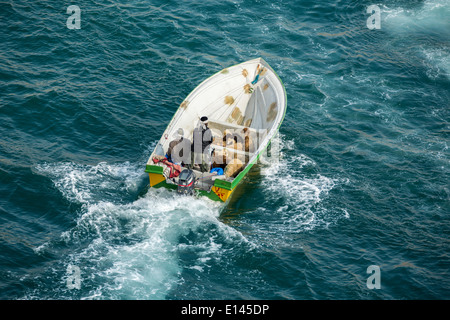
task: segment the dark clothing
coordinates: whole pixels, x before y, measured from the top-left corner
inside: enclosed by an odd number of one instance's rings
[[[201,172],[206,172],[209,170],[210,162],[210,155],[204,154],[205,150],[212,144],[213,139],[211,130],[206,126],[205,128],[199,127],[195,128],[193,134],[193,143],[191,149],[192,166],[196,165],[200,166]]]
[[[184,163],[190,163],[191,156],[190,155],[191,144],[190,140],[182,137],[180,139],[171,141],[169,144],[169,147],[167,152],[168,160],[173,161],[171,162],[179,164]]]
[[[213,139],[212,132],[207,126],[205,130],[204,128],[198,127],[194,129],[193,134],[193,143],[191,149],[192,152],[201,153],[212,143]]]

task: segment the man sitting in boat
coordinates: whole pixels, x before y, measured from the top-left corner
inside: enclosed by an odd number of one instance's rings
[[[174,140],[169,143],[169,147],[166,156],[167,159],[171,162],[178,165],[183,165],[190,162],[191,156],[191,141],[184,137],[184,131],[181,127],[174,133]]]
[[[212,132],[208,127],[208,117],[204,116],[200,118],[200,122],[198,126],[194,129],[193,134],[193,142],[191,150],[192,152],[192,164],[194,169],[199,168],[201,172],[209,172],[210,162],[211,162],[210,155],[210,146],[213,140]]]

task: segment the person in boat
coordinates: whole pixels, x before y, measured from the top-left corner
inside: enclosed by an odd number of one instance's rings
[[[213,136],[211,131],[208,127],[208,117],[204,116],[200,118],[199,125],[194,129],[193,134],[193,141],[191,149],[192,155],[192,164],[193,168],[199,168],[201,172],[208,172],[209,170],[211,159],[210,145],[211,145],[213,140]]]
[[[174,133],[174,139],[169,143],[169,147],[166,156],[167,159],[171,162],[178,165],[183,165],[190,162],[191,146],[191,141],[184,137],[184,131],[181,127]]]

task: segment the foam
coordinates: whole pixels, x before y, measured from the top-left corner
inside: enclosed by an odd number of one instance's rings
[[[194,252],[196,257],[193,265],[187,267],[202,272],[211,260],[222,258],[223,244],[248,246],[248,242],[242,234],[217,220],[220,214],[221,204],[204,198],[179,197],[175,193],[165,189],[150,189],[146,195],[130,202],[122,201],[123,194],[136,187],[135,180],[140,178],[142,170],[139,166],[128,163],[118,164],[101,163],[93,166],[70,163],[44,164],[37,167],[38,172],[49,176],[56,187],[67,200],[82,204],[75,226],[62,234],[58,242],[62,241],[65,247],[70,248],[70,254],[61,257],[62,270],[69,265],[78,266],[82,272],[82,292],[81,299],[164,299],[168,293],[182,281],[182,272],[185,267],[179,264],[180,256],[188,252]],[[59,249],[55,243],[46,243],[34,250],[38,254]],[[201,237],[192,242],[180,243],[181,238],[189,236],[189,234],[201,234]],[[60,298],[71,297],[72,291],[62,286],[57,294]],[[109,197],[105,197],[106,192],[115,192]],[[46,296],[42,292],[36,296]]]
[[[392,8],[383,5],[381,9],[382,24],[382,28],[386,27],[388,29],[393,30],[396,32],[414,32],[419,31],[446,32],[449,27],[448,17],[450,13],[450,3],[447,1],[433,1],[429,0],[424,2],[420,8],[409,9],[400,7]]]
[[[325,206],[321,205],[329,192],[340,182],[316,172],[318,167],[314,160],[303,154],[289,155],[295,151],[295,142],[280,135],[272,140],[272,158],[265,157],[261,168],[264,203],[257,209],[260,215],[255,221],[250,221],[250,227],[256,229],[257,239],[248,236],[220,221],[221,203],[205,198],[179,197],[174,192],[164,189],[150,189],[145,195],[130,201],[129,196],[137,193],[142,175],[141,165],[127,162],[110,164],[104,162],[94,165],[82,165],[71,162],[38,165],[37,171],[51,179],[56,189],[70,202],[82,204],[75,218],[75,226],[62,233],[59,240],[71,252],[61,256],[61,268],[66,269],[68,265],[78,266],[82,272],[81,299],[164,299],[174,288],[183,283],[183,270],[202,273],[216,262],[223,266],[229,260],[229,253],[242,249],[248,252],[270,242],[270,238],[284,239],[279,234],[294,234],[318,227],[327,227],[340,218],[349,216],[347,212],[339,211],[338,218]],[[56,243],[45,243],[35,250],[37,254],[58,250]],[[73,292],[63,286],[59,289],[58,296],[70,298]],[[261,237],[268,237],[267,241],[261,241]],[[270,213],[272,219],[265,220]],[[41,292],[36,296],[46,296]]]
[[[424,2],[421,6],[411,9],[399,7],[395,7],[389,8],[383,4],[381,13],[382,19],[382,29],[386,30],[396,37],[400,40],[414,40],[417,36],[417,40],[411,50],[422,59],[426,72],[427,76],[433,80],[440,76],[450,77],[450,53],[445,44],[448,39],[447,35],[450,28],[450,2],[445,0],[437,1],[433,1],[429,0]],[[423,35],[431,36],[433,41],[423,42]],[[433,43],[432,47],[429,43]]]
[[[38,172],[51,178],[55,186],[69,201],[84,204],[98,201],[108,195],[116,196],[116,192],[135,192],[138,190],[140,178],[142,177],[142,172],[137,165],[132,165],[128,162],[116,164],[109,164],[102,162],[96,165],[83,165],[70,162],[52,164],[46,163],[35,166]]]
[[[221,203],[205,198],[179,197],[174,192],[164,189],[151,189],[143,196],[130,200],[130,195],[137,195],[142,175],[141,165],[127,162],[110,164],[104,162],[94,165],[82,165],[70,162],[37,165],[37,172],[49,177],[58,191],[70,202],[81,204],[74,218],[74,226],[62,233],[60,239],[40,245],[35,251],[38,255],[51,252],[60,257],[59,266],[55,266],[51,278],[62,278],[60,287],[51,289],[43,285],[38,285],[38,289],[27,297],[73,298],[74,292],[66,288],[64,271],[69,264],[81,268],[81,288],[78,299],[164,299],[179,285],[184,283],[183,274],[184,270],[201,273],[218,264],[225,268],[234,252],[242,250],[248,253],[262,245],[280,245],[271,241],[275,238],[288,244],[289,235],[323,226],[327,227],[335,221],[326,206],[320,206],[328,193],[339,182],[318,173],[303,174],[302,171],[316,171],[317,164],[314,160],[302,154],[288,155],[295,151],[295,142],[277,135],[272,142],[272,158],[266,158],[261,170],[264,202],[258,209],[260,216],[254,221],[250,221],[250,227],[255,229],[256,238],[241,232],[220,221]],[[349,216],[346,211],[338,214],[340,218]],[[266,203],[271,210],[265,209]],[[266,220],[269,214],[272,218]]]
[[[263,178],[263,191],[268,203],[275,206],[274,210],[282,224],[279,227],[284,231],[297,233],[323,226],[327,227],[338,219],[343,217],[348,219],[349,215],[345,209],[337,209],[337,213],[333,212],[321,203],[326,199],[328,194],[335,186],[347,182],[341,179],[327,177],[319,173],[313,173],[317,171],[317,165],[315,161],[309,157],[303,154],[288,155],[281,152],[282,161],[276,160],[263,167],[261,171]],[[285,138],[284,136],[280,136],[280,147],[288,152],[294,149],[294,142]]]
[[[421,50],[424,58],[424,65],[428,68],[426,73],[429,78],[435,79],[442,75],[450,79],[450,52],[443,49],[429,48]]]

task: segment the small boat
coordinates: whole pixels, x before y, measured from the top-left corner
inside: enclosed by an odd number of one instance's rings
[[[156,188],[163,187],[176,190],[180,194],[206,196],[213,200],[226,202],[243,178],[270,145],[271,140],[277,132],[285,116],[287,101],[286,93],[283,83],[273,69],[262,58],[258,58],[223,69],[202,82],[182,102],[157,144],[148,160],[145,171],[149,174],[150,187]]]

